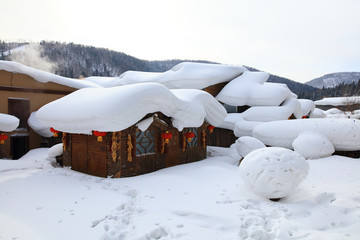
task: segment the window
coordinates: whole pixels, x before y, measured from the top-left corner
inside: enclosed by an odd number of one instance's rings
[[[193,147],[198,145],[198,129],[196,128],[188,128],[187,131],[190,131],[194,133],[195,134],[194,138],[192,138],[191,142],[187,142],[187,146],[189,147]]]
[[[155,130],[147,130],[144,132],[143,132],[139,130],[139,131],[136,132],[136,156],[139,156],[149,154],[154,154],[155,152]]]

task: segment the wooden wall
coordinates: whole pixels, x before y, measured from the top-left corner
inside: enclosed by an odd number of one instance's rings
[[[155,152],[141,155],[136,155],[136,132],[140,130],[133,126],[120,132],[110,132],[104,137],[102,142],[97,142],[96,137],[91,135],[77,134],[65,134],[63,141],[65,146],[65,150],[62,159],[59,158],[63,166],[71,166],[73,170],[101,177],[129,177],[149,173],[164,168],[177,165],[201,160],[206,158],[206,144],[208,135],[208,131],[204,125],[197,129],[197,145],[189,144],[184,138],[184,134],[189,130],[185,129],[181,132],[174,128],[169,128],[165,130],[161,129],[155,125],[151,125],[148,130],[155,132]],[[160,134],[166,131],[172,132],[173,136],[169,143],[164,145],[164,149],[162,150],[163,141]],[[186,146],[184,147],[184,139]]]
[[[207,140],[207,145],[210,146],[226,147],[230,147],[237,139],[232,130],[225,129],[221,128],[215,128],[214,130],[213,128],[213,133],[209,135],[208,139]]]

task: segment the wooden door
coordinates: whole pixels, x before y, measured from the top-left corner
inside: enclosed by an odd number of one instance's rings
[[[29,127],[27,122],[30,115],[30,101],[29,99],[21,98],[8,98],[8,112],[9,114],[17,117],[20,121],[18,128],[21,128],[28,129]]]
[[[88,173],[88,152],[87,135],[77,134],[72,134],[72,169],[80,172],[87,173]]]
[[[72,169],[84,173],[102,177],[107,177],[107,168],[106,141],[98,142],[96,136],[90,135],[76,134],[72,134]]]
[[[13,159],[19,159],[29,151],[29,136],[25,135],[14,135],[10,137],[11,145],[11,154]]]
[[[165,150],[166,158],[166,167],[175,166],[179,164],[179,154],[181,150],[182,146],[182,134],[177,131],[178,130],[172,129],[168,131],[174,135],[168,144],[166,144],[166,152]]]
[[[88,172],[89,174],[101,177],[107,177],[107,162],[106,145],[105,136],[103,141],[102,142],[98,142],[96,136],[90,135],[89,135],[87,139],[88,139],[87,144],[88,142]]]

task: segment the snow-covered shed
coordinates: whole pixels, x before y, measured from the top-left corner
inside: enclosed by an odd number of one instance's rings
[[[62,132],[63,149],[62,164],[78,171],[102,177],[122,177],[138,175],[154,171],[162,168],[200,160],[206,158],[207,139],[210,133],[208,126],[218,126],[226,116],[226,112],[223,106],[210,94],[201,90],[193,89],[181,89],[171,90],[159,83],[140,83],[122,86],[96,89],[92,88],[86,88],[77,91],[40,108],[36,115],[40,122]]]

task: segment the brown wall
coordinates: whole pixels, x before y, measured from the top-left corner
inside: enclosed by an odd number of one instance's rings
[[[41,107],[46,104],[50,102],[60,98],[71,92],[75,91],[76,89],[54,83],[41,83],[35,80],[29,76],[24,74],[13,73],[2,70],[0,70],[0,113],[9,114],[8,103],[8,98],[21,98],[30,100],[30,113],[36,111]],[[30,128],[29,137],[29,149],[39,148],[40,146],[41,137],[34,132]],[[6,154],[10,154],[11,150],[10,141],[10,136],[2,147]]]
[[[136,147],[136,131],[140,131],[134,126],[114,134],[117,136],[115,152],[116,150],[116,160],[114,161],[112,148],[113,142],[113,133],[109,133],[103,138],[103,142],[96,142],[96,138],[92,136],[76,134],[66,134],[66,138],[63,139],[66,141],[66,149],[61,160],[64,166],[71,166],[74,170],[98,176],[105,177],[109,176],[116,177],[128,177],[152,172],[163,168],[177,165],[201,160],[206,158],[206,140],[204,146],[202,139],[202,129],[208,134],[204,123],[203,127],[197,128],[198,133],[197,146],[187,146],[183,152],[183,134],[189,130],[185,129],[181,132],[174,128],[165,129],[173,134],[173,137],[167,145],[166,143],[163,154],[161,151],[162,142],[161,135],[165,131],[153,125],[148,128],[155,131],[155,153],[148,154],[137,156],[135,151]],[[92,154],[97,154],[97,165],[102,166],[106,165],[106,175],[103,171],[103,167],[97,167],[98,172],[93,172],[90,167]],[[131,160],[128,159],[128,135],[130,135],[133,148],[131,152]],[[96,144],[104,150],[97,151]],[[93,146],[89,151],[89,141]],[[76,147],[77,150],[73,152]]]

